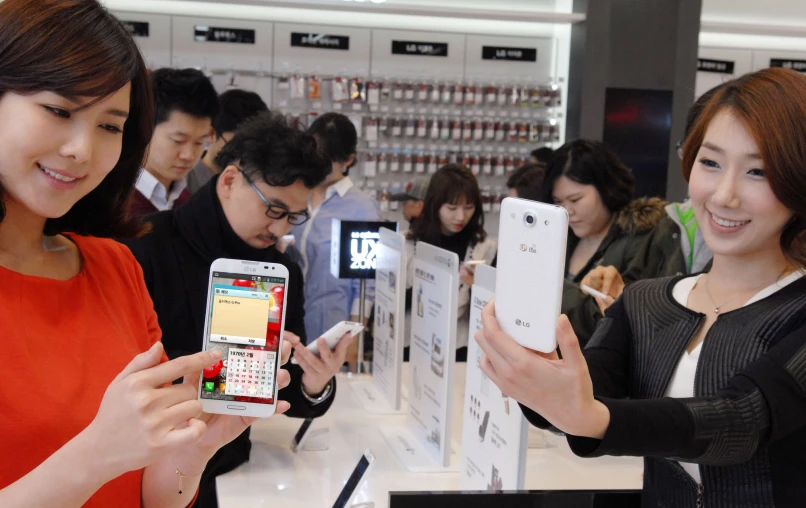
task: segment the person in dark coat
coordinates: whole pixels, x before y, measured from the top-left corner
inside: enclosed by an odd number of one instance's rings
[[[288,233],[293,225],[307,220],[307,206],[311,189],[320,183],[330,171],[330,165],[318,154],[314,139],[287,126],[282,117],[265,113],[245,122],[219,154],[217,161],[224,170],[209,181],[181,208],[158,213],[149,218],[151,229],[150,234],[126,242],[143,269],[146,284],[157,312],[166,352],[171,359],[200,351],[203,343],[209,269],[214,259],[227,258],[282,264],[289,269],[285,330],[284,338],[294,344],[301,365],[287,364],[292,380],[290,385],[279,392],[279,398],[290,403],[289,416],[303,418],[319,417],[327,411],[335,395],[335,375],[343,363],[350,340],[342,340],[340,346],[333,352],[320,340],[321,360],[304,348],[305,340],[303,282],[300,267],[273,247],[278,238]],[[251,447],[248,431],[220,450],[210,462],[203,476],[196,507],[216,507],[215,477],[231,470],[248,460]],[[307,372],[302,366],[315,366]]]
[[[657,198],[644,198],[633,200],[634,178],[631,172],[605,144],[596,141],[576,140],[566,144],[556,151],[550,164],[544,185],[544,201],[556,203],[568,210],[570,222],[567,250],[566,269],[561,309],[568,317],[582,344],[586,343],[603,315],[595,299],[581,290],[580,282],[596,265],[616,266],[627,281],[637,280],[641,272],[641,248],[665,214],[664,201]]]

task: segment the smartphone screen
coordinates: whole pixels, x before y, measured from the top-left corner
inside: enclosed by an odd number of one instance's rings
[[[265,277],[233,273],[214,272],[210,292],[211,302],[208,329],[205,333],[206,350],[216,349],[222,351],[222,361],[217,365],[204,370],[200,398],[223,401],[233,401],[263,404],[274,404],[275,384],[279,366],[279,341],[282,328],[284,297],[287,279],[278,277]]]
[[[362,478],[369,466],[370,462],[366,455],[363,455],[352,473],[333,506],[333,508],[345,508],[351,498],[353,493],[358,487]]]

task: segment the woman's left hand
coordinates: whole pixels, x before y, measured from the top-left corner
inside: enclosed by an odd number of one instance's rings
[[[206,424],[206,430],[201,440],[191,447],[176,453],[173,457],[177,467],[184,471],[179,463],[188,463],[195,464],[201,460],[206,462],[205,457],[209,460],[216,451],[233,440],[241,434],[253,423],[259,418],[232,415],[202,413],[196,418]],[[279,369],[277,376],[278,390],[284,388],[289,385],[291,379],[289,373],[283,369]],[[285,365],[290,356],[292,347],[291,343],[283,341],[281,353],[281,365]],[[274,415],[283,414],[290,408],[290,403],[278,399]],[[185,377],[183,382],[197,387],[200,380],[201,372],[194,375]],[[192,466],[187,470],[193,470]]]
[[[557,325],[557,339],[562,359],[555,352],[548,354],[540,353],[521,346],[500,329],[495,315],[494,300],[485,307],[482,314],[483,328],[474,337],[485,354],[481,360],[481,369],[503,392],[538,413],[557,428],[570,435],[602,439],[609,425],[610,415],[606,407],[594,398],[593,388],[587,365],[576,336],[566,316],[560,316]]]

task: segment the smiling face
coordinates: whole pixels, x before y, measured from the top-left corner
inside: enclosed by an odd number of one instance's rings
[[[266,216],[267,206],[252,186],[235,166],[229,166],[222,173],[217,185],[217,192],[226,217],[233,230],[242,240],[253,248],[264,249],[276,244],[279,238],[290,233],[293,226],[288,222],[288,218],[273,219]],[[286,187],[276,187],[268,185],[256,172],[251,180],[266,200],[273,205],[282,207],[291,212],[300,213],[306,211],[311,192],[300,179]]]
[[[612,213],[608,210],[595,186],[588,184],[581,184],[564,176],[560,176],[554,184],[553,195],[554,203],[566,209],[569,216],[569,224],[574,234],[581,239],[606,233],[612,218]]]
[[[707,244],[715,254],[736,257],[754,256],[765,251],[780,251],[780,237],[785,226],[792,216],[792,212],[778,200],[765,176],[764,167],[756,142],[740,120],[726,107],[718,113],[709,124],[691,171],[689,186],[693,207]]]
[[[441,206],[439,210],[439,216],[442,234],[451,235],[461,232],[470,222],[476,210],[476,206],[465,198],[461,198],[455,203],[446,203]]]
[[[145,168],[167,188],[173,182],[184,178],[199,161],[203,153],[205,144],[211,132],[211,118],[198,118],[174,109],[166,120],[156,126],[149,148]]]
[[[117,164],[121,153],[124,123],[128,115],[130,103],[130,84],[84,110],[79,108],[95,100],[90,98],[69,99],[51,92],[43,92],[27,95],[7,92],[0,96],[0,125],[4,126],[4,131],[0,137],[0,150],[4,155],[0,160],[0,177],[8,199],[14,200],[40,217],[55,218],[63,216],[82,198],[95,189]]]

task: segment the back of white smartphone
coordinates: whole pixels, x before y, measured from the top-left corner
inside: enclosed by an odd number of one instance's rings
[[[568,223],[567,211],[560,207],[517,198],[505,198],[501,206],[495,300],[496,317],[503,331],[524,347],[547,353],[556,350],[556,323],[560,313],[565,264]]]

